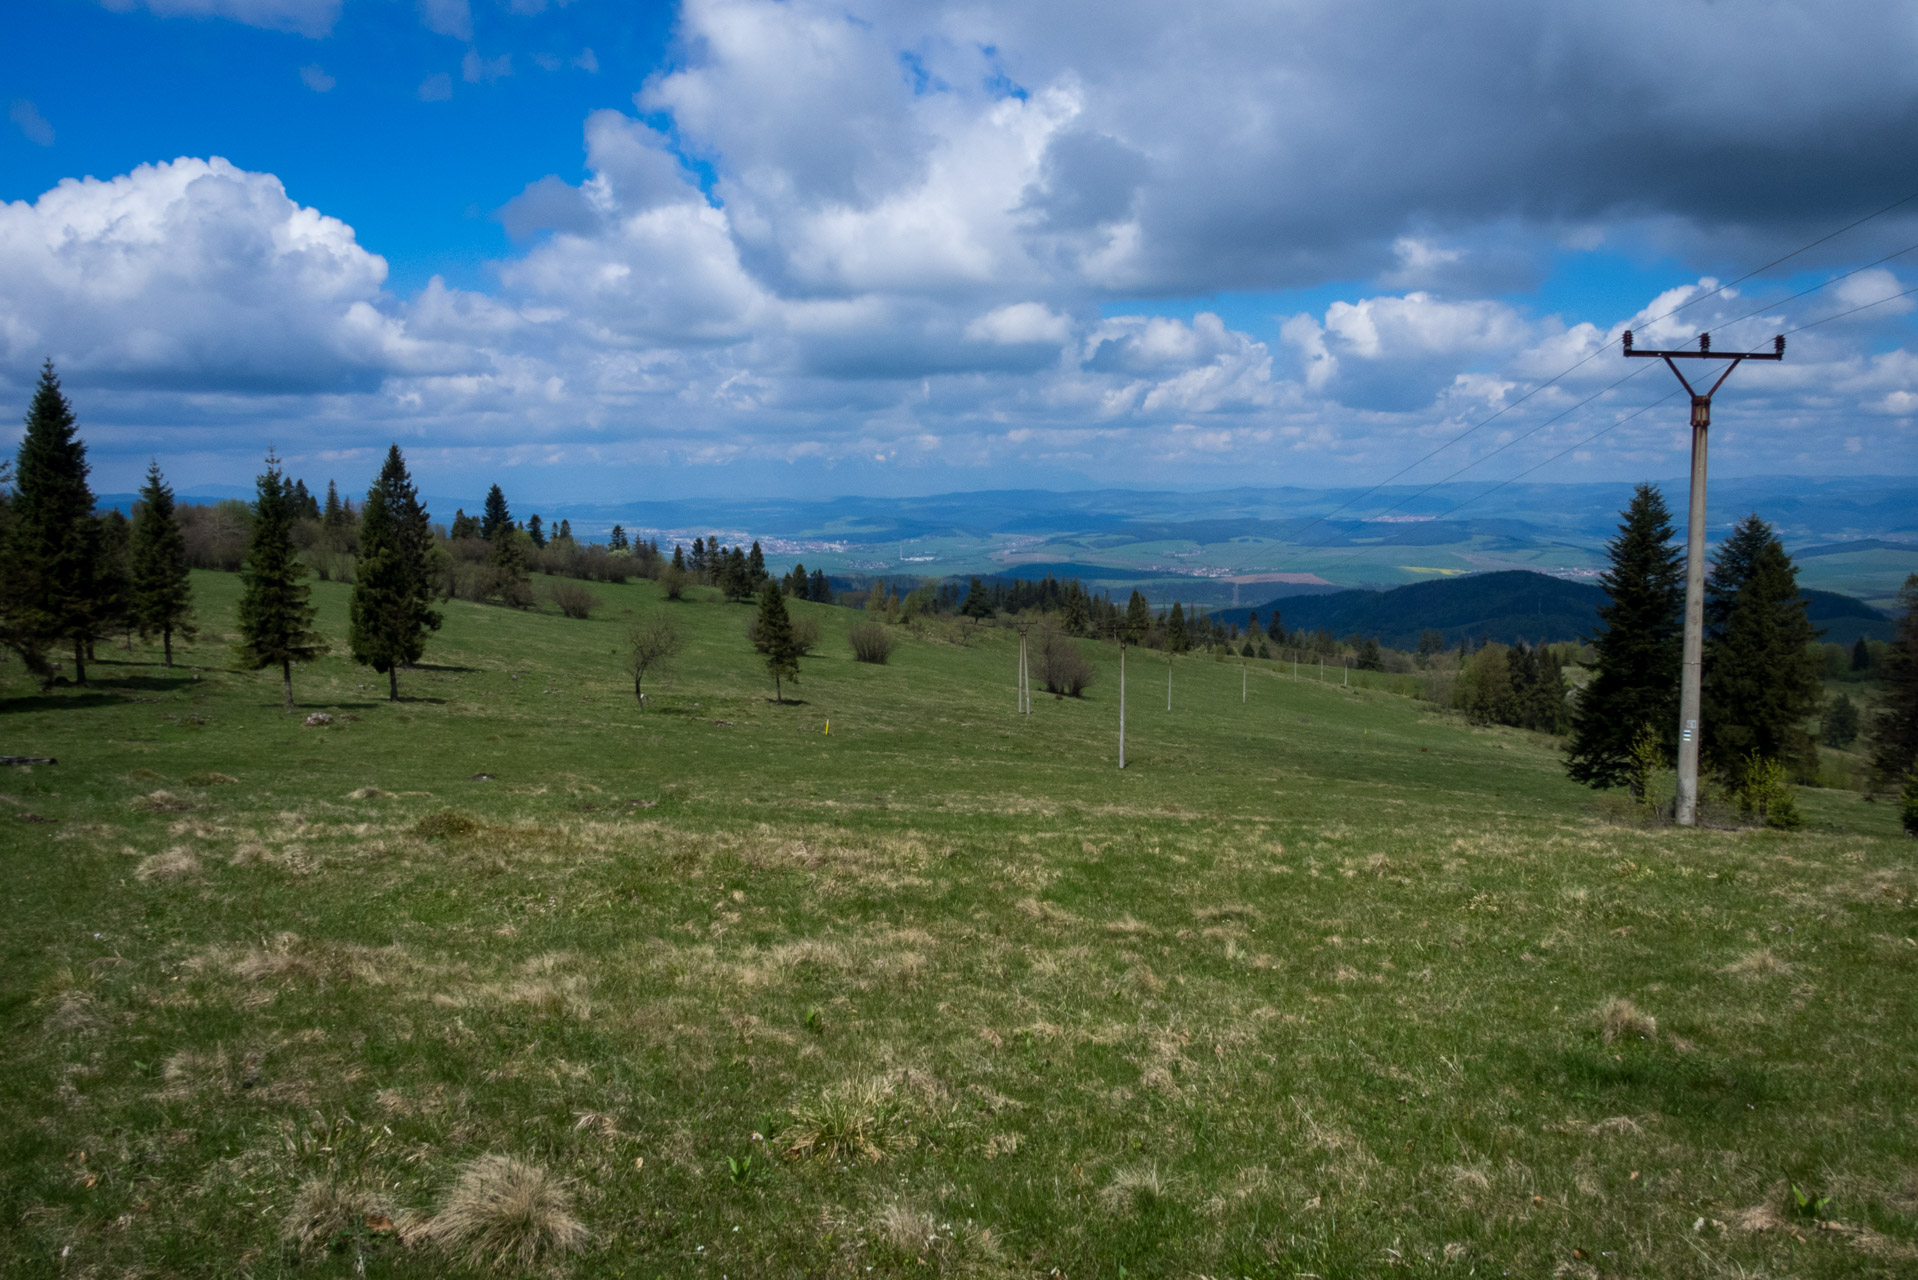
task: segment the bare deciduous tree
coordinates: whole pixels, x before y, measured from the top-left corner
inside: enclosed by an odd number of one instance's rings
[[[654,616],[638,623],[629,631],[626,667],[634,679],[635,696],[643,712],[645,705],[644,680],[649,674],[662,681],[669,677],[673,662],[684,648],[684,635],[675,621],[664,616]]]

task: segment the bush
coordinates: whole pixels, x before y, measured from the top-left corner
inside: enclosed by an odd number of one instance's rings
[[[1783,764],[1777,760],[1767,759],[1754,752],[1746,758],[1738,786],[1741,811],[1749,817],[1756,817],[1767,827],[1784,830],[1796,830],[1804,825],[1802,816],[1796,808],[1795,797]]]
[[[884,625],[876,621],[866,620],[855,623],[849,630],[848,637],[856,661],[875,664],[885,664],[895,647],[896,641]]]
[[[1047,692],[1078,698],[1093,681],[1095,673],[1091,663],[1078,643],[1059,632],[1047,628],[1039,636],[1038,673]]]
[[[575,581],[561,581],[552,584],[547,591],[548,598],[567,618],[582,619],[589,618],[594,610],[602,604],[601,600],[587,588]]]
[[[688,572],[669,563],[660,573],[658,580],[668,600],[681,600],[689,580]]]

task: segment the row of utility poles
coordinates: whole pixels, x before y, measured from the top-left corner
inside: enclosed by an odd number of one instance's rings
[[[1739,365],[1747,360],[1783,361],[1785,336],[1776,335],[1770,352],[1713,352],[1709,333],[1700,333],[1696,349],[1647,349],[1635,347],[1633,331],[1625,330],[1622,339],[1624,356],[1664,359],[1690,398],[1691,456],[1678,741],[1676,823],[1688,826],[1696,824],[1699,756],[1708,435],[1713,397]],[[1019,714],[1031,715],[1028,622],[1019,625],[1017,692]],[[1118,768],[1125,769],[1126,657],[1134,639],[1122,628],[1118,636],[1120,651]],[[1725,366],[1703,393],[1679,370],[1678,360],[1725,361]],[[1171,654],[1167,655],[1167,711],[1172,711],[1173,697]],[[1241,701],[1247,698],[1246,665],[1242,660]],[[1299,677],[1296,657],[1293,662],[1294,681]],[[1320,659],[1320,681],[1324,679],[1324,662]]]

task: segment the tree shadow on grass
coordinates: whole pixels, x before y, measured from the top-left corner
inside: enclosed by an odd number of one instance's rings
[[[802,699],[790,698],[781,699],[765,698],[767,703],[779,706],[803,707],[811,704],[807,701]]]
[[[1720,1121],[1748,1113],[1752,1108],[1781,1100],[1784,1092],[1775,1076],[1761,1064],[1733,1063],[1699,1048],[1682,1054],[1662,1043],[1608,1048],[1592,1045],[1577,1045],[1535,1064],[1535,1073],[1547,1087],[1556,1087],[1567,1096],[1617,1112],[1648,1111],[1669,1116]]]
[[[401,668],[403,672],[410,671],[465,674],[482,673],[484,669],[460,665],[428,663],[421,663]]]
[[[61,694],[53,693],[29,695],[0,701],[0,714],[13,714],[123,705],[129,700],[117,693],[103,692]]]

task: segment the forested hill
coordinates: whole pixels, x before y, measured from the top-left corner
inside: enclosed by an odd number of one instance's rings
[[[1597,623],[1596,610],[1607,598],[1600,587],[1523,570],[1487,573],[1418,583],[1382,591],[1354,590],[1310,597],[1283,597],[1255,607],[1263,624],[1278,610],[1286,630],[1325,630],[1338,637],[1356,633],[1374,637],[1392,647],[1416,648],[1423,632],[1436,629],[1450,647],[1465,638],[1486,638],[1507,643],[1588,639]],[[1889,639],[1892,623],[1864,602],[1832,592],[1807,591],[1808,613],[1827,641],[1849,644],[1862,635],[1872,639]],[[1221,621],[1244,623],[1251,609],[1220,610]]]

